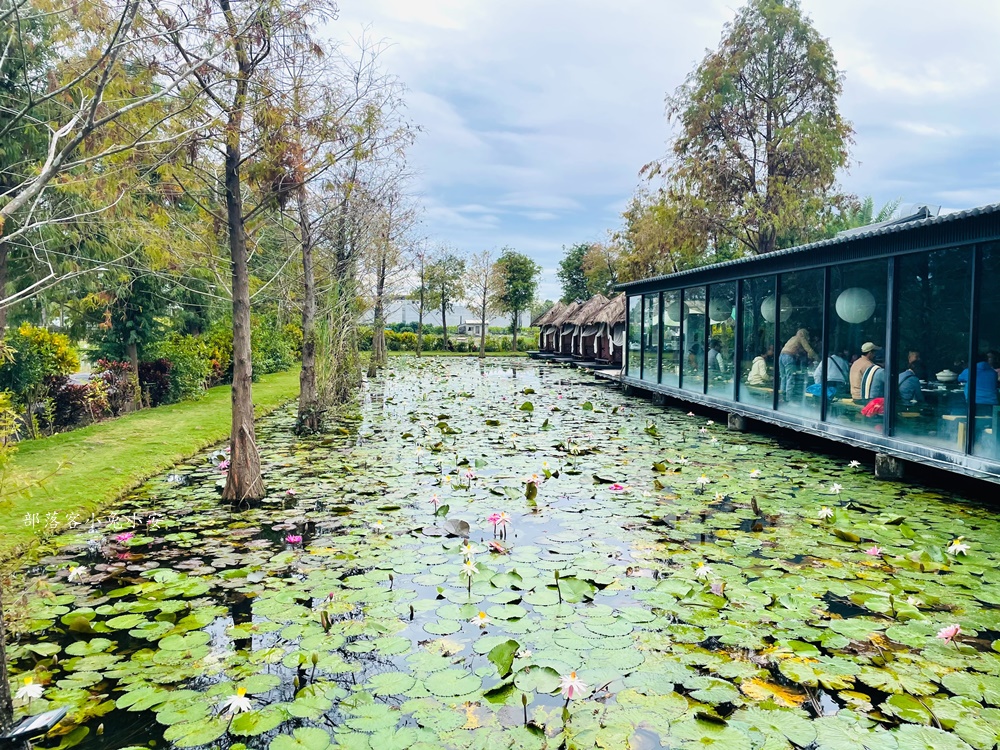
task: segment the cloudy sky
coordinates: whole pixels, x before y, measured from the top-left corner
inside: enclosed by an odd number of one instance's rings
[[[638,184],[641,165],[666,154],[671,132],[664,116],[664,98],[720,39],[723,24],[733,17],[739,2],[655,0],[340,0],[340,17],[331,29],[342,39],[358,38],[363,31],[390,44],[383,61],[407,86],[408,117],[423,129],[410,155],[415,191],[424,211],[422,232],[434,246],[442,243],[469,252],[508,245],[532,256],[544,268],[540,296],[555,299],[560,293],[555,271],[565,245],[602,239],[621,223],[620,214]],[[846,191],[874,197],[878,206],[895,198],[959,209],[1000,201],[1000,85],[1000,4],[994,0],[836,0],[801,0],[819,32],[830,39],[846,81],[840,107],[857,132],[851,167],[840,179]]]

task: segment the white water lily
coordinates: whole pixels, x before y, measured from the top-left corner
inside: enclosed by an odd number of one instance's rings
[[[835,494],[840,494],[843,488],[841,484],[837,483],[833,483],[830,488],[830,493]]]
[[[706,579],[713,575],[713,571],[709,565],[703,562],[699,562],[694,572],[695,577],[699,579]]]
[[[857,460],[853,460],[849,462],[848,466],[851,468],[860,468],[861,466],[861,462]]]
[[[577,677],[577,673],[574,671],[569,674],[560,678],[560,691],[562,696],[568,701],[587,690],[587,686]]]
[[[963,542],[964,536],[960,536],[954,539],[947,549],[947,552],[952,555],[966,555],[970,548],[969,544]]]
[[[531,657],[533,653],[530,649],[522,649],[524,648],[518,650],[515,654],[517,658],[522,659],[527,659]]]
[[[829,519],[833,517],[834,511],[830,508],[826,506],[822,506],[817,516],[821,519]]]
[[[715,424],[714,420],[707,420],[706,424],[709,426],[711,426]]]
[[[246,689],[241,687],[237,689],[237,693],[224,701],[220,706],[220,713],[227,713],[231,716],[243,712],[248,712],[252,710],[251,700],[246,695]]]
[[[689,459],[685,458],[683,456],[678,458],[676,462],[683,465],[690,463]]]
[[[373,531],[380,532],[384,530],[384,526],[382,522],[377,520],[372,523],[371,527]]]
[[[703,474],[695,480],[697,484],[703,486],[708,484],[711,480],[704,474]]]
[[[462,573],[470,578],[478,573],[478,569],[475,564],[475,563],[470,560],[466,560],[462,567]]]
[[[754,469],[749,474],[750,478],[754,478],[755,479],[760,477],[762,472],[758,469]]]
[[[15,695],[15,700],[26,700],[30,702],[30,700],[39,698],[43,695],[44,689],[42,685],[34,683],[33,679],[30,675],[24,678],[22,687],[18,689]]]
[[[87,568],[83,566],[73,566],[70,570],[67,580],[72,583],[78,582],[83,579],[87,572]]]
[[[906,602],[909,605],[915,607],[919,607],[923,605],[923,601],[911,595],[907,597]]]
[[[469,621],[476,624],[480,626],[478,627],[484,628],[491,623],[490,619],[484,611],[479,611],[476,616],[475,616]]]
[[[466,542],[461,548],[461,552],[465,557],[470,559],[478,551],[470,542]]]

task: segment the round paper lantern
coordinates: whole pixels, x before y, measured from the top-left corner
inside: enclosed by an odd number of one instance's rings
[[[665,325],[674,326],[679,325],[682,315],[680,299],[676,299],[665,307]],[[687,305],[685,302],[684,308],[685,312],[687,309]]]
[[[846,322],[856,324],[866,321],[872,316],[876,306],[875,296],[869,290],[859,287],[852,287],[841,292],[836,301],[836,311],[839,317]]]
[[[761,305],[761,314],[765,321],[771,323],[775,322],[775,296],[771,295],[764,300]],[[786,322],[790,316],[793,308],[793,304],[787,295],[781,295],[780,308],[780,322]]]
[[[720,297],[712,297],[710,302],[709,311],[710,320],[714,323],[719,323],[727,320],[733,317],[733,306],[730,300]]]

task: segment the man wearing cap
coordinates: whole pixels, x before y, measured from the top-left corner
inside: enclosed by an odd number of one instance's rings
[[[862,399],[862,378],[865,372],[874,365],[875,352],[883,348],[871,342],[865,342],[861,348],[861,356],[852,365],[849,373],[851,396],[854,399]]]

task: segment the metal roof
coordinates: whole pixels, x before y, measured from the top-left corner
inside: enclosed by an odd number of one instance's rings
[[[764,263],[768,266],[788,264],[794,266],[799,257],[820,250],[826,251],[847,250],[853,246],[870,245],[872,240],[901,235],[924,229],[945,228],[949,225],[979,217],[991,217],[995,220],[1000,214],[1000,202],[984,206],[932,217],[897,223],[889,222],[860,228],[847,234],[758,256],[749,256],[645,279],[617,284],[615,288],[626,291],[639,286],[655,285],[659,282],[684,278],[696,275],[717,276],[729,276],[722,271],[739,271],[745,266]],[[845,252],[844,261],[859,259]],[[975,241],[983,237],[976,237],[964,241]]]

